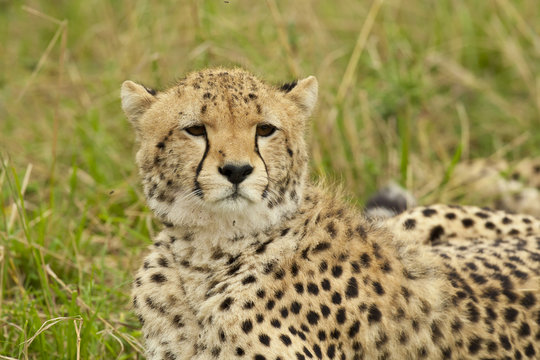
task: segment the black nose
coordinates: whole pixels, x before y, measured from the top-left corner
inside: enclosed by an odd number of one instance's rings
[[[234,165],[228,164],[223,167],[219,167],[218,169],[220,173],[227,178],[230,182],[234,184],[238,184],[245,180],[249,174],[251,174],[254,168],[250,165]]]

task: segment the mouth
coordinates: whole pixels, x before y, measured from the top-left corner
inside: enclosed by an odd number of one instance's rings
[[[228,194],[219,200],[217,201],[222,202],[232,202],[236,203],[242,201],[252,202],[251,201],[251,199],[246,196],[238,187],[238,185],[234,185],[229,194]]]

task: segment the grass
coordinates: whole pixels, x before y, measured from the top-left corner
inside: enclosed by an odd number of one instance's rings
[[[180,2],[129,0],[123,1],[0,1],[0,261],[0,359],[112,359],[142,358],[139,324],[129,310],[129,292],[132,274],[158,227],[144,204],[134,165],[134,136],[119,107],[119,85],[128,78],[161,88],[190,71],[212,65],[243,66],[275,84],[314,74],[320,81],[320,100],[310,136],[313,176],[342,181],[347,191],[360,202],[391,178],[424,195],[422,202],[434,202],[445,196],[445,187],[457,162],[476,157],[496,157],[513,161],[527,155],[539,155],[540,141],[540,8],[535,0],[405,2],[398,0],[363,2],[344,0],[334,2],[218,0]]]

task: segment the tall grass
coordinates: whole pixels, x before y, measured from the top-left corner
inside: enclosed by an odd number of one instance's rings
[[[528,155],[540,155],[540,8],[535,0],[405,2],[398,0],[284,1],[212,0],[184,2],[129,0],[119,1],[0,1],[0,254],[0,359],[61,359],[141,358],[140,334],[136,320],[128,309],[131,276],[157,227],[143,202],[133,161],[134,135],[120,111],[118,95],[121,81],[130,78],[162,89],[189,71],[215,65],[244,67],[275,84],[314,74],[320,81],[320,99],[310,135],[313,174],[344,182],[348,192],[361,202],[369,193],[392,178],[425,195],[424,202],[432,202],[444,196],[445,187],[456,164],[464,159],[489,156],[513,160]]]

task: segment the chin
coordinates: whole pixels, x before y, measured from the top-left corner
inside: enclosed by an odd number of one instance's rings
[[[252,201],[245,198],[241,196],[234,197],[230,196],[229,197],[214,203],[211,206],[213,209],[223,213],[245,213],[254,204]]]

